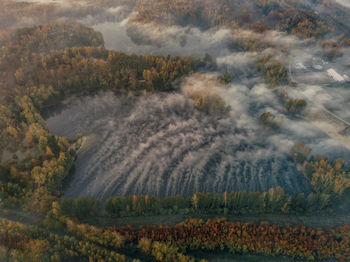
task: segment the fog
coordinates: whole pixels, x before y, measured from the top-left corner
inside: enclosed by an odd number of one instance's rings
[[[217,73],[195,74],[185,79],[177,87],[179,91],[171,94],[147,94],[140,96],[117,96],[111,93],[103,93],[89,97],[78,98],[47,119],[48,126],[54,134],[74,138],[79,131],[87,137],[76,163],[75,173],[65,192],[65,197],[89,196],[104,199],[116,195],[145,194],[153,194],[161,197],[175,194],[190,195],[196,192],[220,192],[236,190],[265,191],[272,187],[281,186],[289,193],[311,191],[308,183],[297,169],[288,152],[295,142],[301,141],[312,147],[312,153],[325,155],[332,159],[340,157],[349,159],[349,151],[337,140],[329,136],[322,130],[305,119],[294,119],[287,115],[276,98],[275,92],[262,83],[249,82],[249,86],[234,83],[224,86],[216,81]],[[191,99],[192,92],[204,92],[209,95],[219,95],[231,109],[227,115],[221,115],[214,112],[208,114],[195,108]],[[267,130],[257,122],[260,114],[267,111],[271,112],[283,120],[283,125],[278,132]],[[263,81],[257,77],[256,82]]]
[[[329,116],[328,111],[345,121],[350,121],[349,104],[349,82],[337,83],[326,72],[332,67],[340,74],[350,76],[350,50],[344,48],[340,56],[331,60],[325,57],[325,50],[318,46],[315,40],[303,40],[285,33],[270,30],[260,34],[246,29],[232,29],[221,27],[205,30],[192,25],[182,26],[176,25],[170,26],[136,23],[132,21],[137,11],[129,4],[102,6],[84,16],[64,15],[68,9],[78,13],[79,6],[86,8],[92,3],[80,1],[50,1],[61,12],[60,21],[76,21],[92,27],[103,34],[106,48],[131,54],[156,54],[180,56],[190,55],[199,58],[208,53],[215,58],[218,66],[216,72],[201,71],[201,75],[192,76],[182,80],[174,93],[121,97],[108,93],[102,93],[95,96],[79,98],[47,119],[48,126],[54,134],[74,138],[79,131],[86,136],[84,145],[79,154],[74,173],[65,193],[65,197],[91,196],[103,199],[113,195],[125,195],[137,193],[150,194],[161,196],[179,194],[188,195],[198,191],[213,191],[220,192],[234,190],[263,191],[281,184],[288,193],[309,191],[310,187],[287,153],[296,141],[301,141],[312,148],[312,154],[320,154],[333,159],[341,157],[349,160],[350,140],[346,131],[347,125]],[[276,88],[268,87],[257,68],[257,60],[264,54],[271,54],[288,68],[291,80],[297,83],[296,87],[287,86]],[[195,108],[190,97],[189,86],[193,89],[212,93],[222,98],[231,110],[225,117],[203,112]],[[290,98],[302,98],[308,102],[307,111],[300,117],[289,115],[277,95],[284,89]],[[265,112],[272,112],[282,123],[279,131],[266,130],[259,122],[259,116]],[[234,47],[233,42],[237,41],[254,40],[265,45],[263,50],[246,52]],[[216,82],[217,75],[227,70],[233,77],[232,83],[224,86]],[[23,17],[14,27],[39,23],[36,18]],[[347,5],[347,1],[336,0],[340,4]],[[28,1],[43,4],[45,1]]]
[[[338,4],[342,5],[348,8],[350,8],[350,2],[346,0],[335,0]]]
[[[233,86],[227,94],[237,99],[227,99],[233,109],[227,117],[221,118],[215,115],[209,115],[194,108],[191,100],[185,92],[170,94],[153,94],[137,97],[118,97],[111,94],[101,94],[76,100],[59,114],[51,117],[46,121],[54,134],[74,137],[77,132],[81,132],[88,137],[78,157],[73,178],[65,192],[64,197],[90,196],[102,199],[115,195],[146,194],[153,194],[161,197],[174,194],[190,195],[196,192],[220,192],[237,190],[264,191],[279,185],[284,187],[287,192],[307,192],[311,189],[288,155],[265,143],[261,136],[257,136],[262,131],[245,111],[247,109],[238,99],[246,95]],[[196,79],[197,85],[202,80]]]

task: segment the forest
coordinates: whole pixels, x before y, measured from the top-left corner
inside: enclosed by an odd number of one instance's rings
[[[214,116],[220,134],[222,125],[235,110],[240,114],[240,108],[229,101],[231,87],[245,89],[237,84],[236,75],[222,67],[222,63],[208,52],[201,57],[126,53],[106,48],[103,34],[81,22],[86,16],[114,23],[119,20],[111,13],[106,16],[106,9],[120,6],[136,13],[129,18],[130,23],[149,24],[156,26],[195,26],[203,30],[211,30],[223,27],[233,30],[243,29],[259,34],[274,30],[302,41],[314,43],[322,50],[322,57],[328,61],[336,61],[345,55],[350,45],[349,34],[338,35],[338,41],[325,41],[325,36],[336,31],[336,24],[315,12],[307,9],[297,0],[276,1],[272,0],[233,1],[223,0],[168,1],[162,0],[88,0],[86,5],[79,7],[79,1],[73,1],[69,6],[61,7],[54,4],[6,1],[0,3],[0,25],[0,261],[164,261],[203,262],[208,261],[197,255],[201,252],[218,254],[223,252],[242,255],[251,254],[267,258],[276,257],[303,260],[325,260],[350,261],[350,226],[339,221],[322,228],[318,223],[299,224],[306,217],[338,217],[348,218],[348,202],[350,183],[350,168],[347,158],[332,158],[314,153],[315,144],[300,141],[293,144],[285,154],[310,187],[309,192],[288,193],[280,186],[272,187],[264,192],[245,190],[217,192],[197,192],[188,196],[172,195],[161,197],[146,194],[134,195],[115,195],[103,201],[92,197],[63,198],[65,187],[75,167],[84,134],[78,134],[74,139],[52,134],[46,122],[45,112],[56,106],[64,105],[71,98],[82,97],[109,91],[118,96],[132,96],[147,100],[146,94],[186,94],[190,105],[202,118]],[[273,102],[283,115],[277,113],[272,106],[257,110],[254,115],[261,138],[279,136],[291,120],[305,121],[313,104],[297,92],[298,84],[291,74],[290,64],[284,58],[293,54],[286,46],[275,52],[279,46],[260,38],[236,38],[231,36],[224,41],[227,48],[239,52],[257,53],[250,69],[266,88],[264,92],[274,94]],[[184,82],[189,76],[203,79],[212,72],[220,72],[205,83],[209,86],[197,90],[195,85],[184,88]],[[348,13],[329,1],[322,2],[318,0],[313,2],[330,8],[327,12],[340,18],[346,17]],[[24,16],[38,19],[33,25],[21,26]],[[292,222],[263,222],[271,216],[280,217]],[[183,222],[169,222],[162,225],[163,218],[181,218]],[[118,225],[119,220],[138,222],[131,225]],[[152,225],[141,223],[148,218],[156,220]],[[260,222],[252,222],[251,217],[261,217]],[[249,121],[243,121],[239,124],[249,126]]]
[[[287,8],[278,1],[254,1],[255,8],[253,13],[249,2],[243,1],[220,1],[216,4],[209,1],[198,0],[189,2],[187,1],[174,1],[169,5],[167,1],[161,0],[155,0],[146,2],[141,1],[138,14],[135,18],[136,21],[144,23],[149,22],[164,24],[187,24],[192,23],[207,27],[223,26],[229,26],[235,28],[244,26],[257,31],[264,31],[272,28],[287,32],[289,34],[294,34],[304,38],[313,37],[317,37],[325,33],[329,30],[325,24],[321,19],[311,12],[301,11],[295,8]]]
[[[27,32],[23,30],[14,33],[14,39],[9,41],[1,51],[1,61],[11,64],[11,68],[3,63],[1,72],[3,76],[2,91],[3,106],[1,112],[1,126],[6,127],[1,130],[1,150],[10,153],[16,148],[21,148],[19,160],[1,165],[2,194],[4,199],[14,203],[24,203],[28,195],[32,195],[30,203],[37,205],[37,201],[50,203],[55,196],[59,196],[62,182],[73,163],[75,153],[71,146],[71,142],[64,138],[58,138],[51,135],[47,129],[40,113],[44,108],[58,102],[68,96],[75,94],[86,94],[102,90],[110,89],[123,92],[146,90],[150,91],[159,90],[166,90],[171,88],[171,83],[177,78],[190,73],[200,66],[206,66],[205,62],[190,58],[151,56],[143,57],[135,55],[130,56],[120,53],[106,50],[102,47],[103,41],[98,33],[89,34],[89,29],[77,24],[60,24],[34,28]],[[84,46],[84,40],[89,46],[67,48],[60,50],[59,38],[66,42],[66,46],[75,46],[74,42],[79,40]],[[43,31],[55,36],[55,39],[43,41],[35,36]],[[63,38],[68,29],[78,31],[71,40]],[[44,210],[48,208],[47,203],[42,203],[39,209]],[[23,61],[23,55],[28,61]],[[29,49],[31,54],[27,56]]]
[[[9,256],[15,259],[22,259],[27,256],[31,261],[59,261],[70,258],[88,258],[97,261],[129,261],[130,253],[137,257],[131,261],[138,261],[152,259],[156,261],[206,261],[192,258],[183,254],[184,251],[207,250],[211,252],[226,250],[233,254],[253,253],[273,256],[285,255],[300,259],[315,260],[333,258],[343,261],[349,258],[349,226],[344,226],[331,229],[319,230],[301,225],[285,227],[263,223],[258,224],[229,222],[224,219],[218,219],[205,221],[196,219],[191,219],[174,226],[144,226],[138,229],[130,227],[115,227],[103,229],[84,224],[79,224],[69,219],[65,219],[66,229],[64,236],[47,232],[38,227],[30,227],[24,224],[12,222],[1,218],[1,233],[0,243],[4,246],[10,248],[10,251],[5,250]],[[111,248],[118,251],[110,251]]]

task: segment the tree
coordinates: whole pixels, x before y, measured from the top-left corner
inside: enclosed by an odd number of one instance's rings
[[[285,107],[288,112],[293,114],[297,114],[302,112],[306,107],[307,106],[307,102],[305,100],[301,99],[289,99],[286,104]]]
[[[34,262],[43,262],[50,261],[49,256],[49,251],[51,247],[49,242],[46,240],[35,239],[30,241],[26,244],[27,256],[28,260]]]
[[[228,84],[232,81],[232,77],[230,73],[228,72],[223,72],[222,74],[218,76],[218,80],[222,83],[224,84]]]

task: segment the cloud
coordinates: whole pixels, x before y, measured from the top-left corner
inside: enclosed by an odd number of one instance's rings
[[[347,0],[335,0],[338,4],[342,5],[348,8],[350,8],[350,2]]]
[[[222,65],[232,67],[230,68],[240,69],[245,68],[249,66],[251,66],[256,62],[257,54],[258,53],[248,52],[235,52],[237,53],[232,53],[227,56],[222,57],[218,57],[217,60],[218,65]]]
[[[129,53],[146,54],[154,54],[192,56],[202,57],[205,53],[209,53],[215,56],[226,55],[230,53],[226,45],[226,41],[231,37],[231,31],[226,29],[202,31],[198,28],[194,27],[181,27],[177,26],[165,27],[159,27],[149,24],[129,23],[132,13],[129,17],[118,23],[111,22],[107,22],[94,25],[94,29],[103,33],[105,39],[106,47],[112,49]]]
[[[77,159],[75,176],[72,183],[65,193],[65,197],[91,196],[103,199],[111,195],[154,194],[161,196],[178,194],[189,195],[197,191],[209,192],[214,191],[219,192],[236,190],[263,191],[278,185],[284,186],[287,192],[305,192],[309,190],[306,183],[300,184],[301,175],[285,153],[273,144],[267,141],[263,130],[257,121],[255,113],[251,112],[251,106],[256,100],[269,102],[271,94],[264,85],[254,87],[254,91],[243,85],[232,84],[226,87],[216,81],[217,73],[189,77],[183,81],[181,92],[168,94],[149,94],[139,97],[117,97],[109,93],[78,99],[60,113],[47,119],[48,126],[56,135],[73,134],[81,130],[85,135],[98,134],[101,139]],[[210,89],[213,95],[220,95],[232,109],[226,117],[209,114],[195,109],[189,93],[189,89],[200,91]],[[78,191],[76,184],[80,185]]]
[[[107,49],[144,55],[155,54],[202,57],[207,52],[216,58],[219,72],[196,75],[186,78],[180,85],[178,92],[163,94],[148,94],[138,97],[117,97],[111,93],[77,99],[60,113],[47,119],[48,126],[55,134],[73,137],[80,131],[88,135],[94,134],[98,137],[78,158],[74,179],[65,193],[67,197],[92,196],[104,199],[109,196],[139,193],[162,196],[178,194],[189,195],[197,191],[219,192],[235,190],[264,191],[273,186],[282,185],[289,192],[307,192],[310,188],[288,156],[289,149],[296,141],[301,141],[313,148],[313,153],[325,154],[330,157],[349,156],[348,151],[342,147],[340,142],[325,131],[333,123],[322,120],[315,124],[315,115],[326,108],[346,119],[350,119],[350,114],[347,109],[350,99],[346,86],[333,86],[329,77],[325,72],[327,68],[334,67],[341,73],[350,75],[349,69],[345,66],[349,61],[349,52],[344,51],[344,56],[328,63],[321,58],[323,50],[315,47],[315,42],[304,41],[280,32],[270,31],[260,34],[247,30],[234,30],[223,28],[204,30],[191,26],[158,26],[130,22],[136,11],[130,6],[100,7],[85,16],[77,20],[103,33]],[[316,114],[297,119],[287,114],[274,89],[268,87],[256,69],[256,61],[262,53],[236,51],[229,47],[233,39],[255,39],[272,46],[263,52],[273,54],[291,68],[292,79],[299,83],[298,87],[285,86],[291,98],[303,98],[308,100],[308,110]],[[231,109],[225,117],[197,110],[190,97],[193,92],[204,92],[209,96],[220,96]],[[261,126],[258,118],[264,112],[270,112],[279,118],[283,118],[283,127],[276,133]],[[224,86],[215,80],[221,71],[229,71],[233,76],[233,83]],[[25,17],[20,25],[37,24],[37,19]],[[60,19],[67,19],[63,6]],[[322,70],[315,69],[314,65],[322,65]],[[283,46],[289,49],[284,52],[280,51]],[[297,68],[297,63],[301,63],[305,66]]]

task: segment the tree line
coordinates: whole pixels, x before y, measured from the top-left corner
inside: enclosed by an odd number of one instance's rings
[[[74,259],[74,261],[84,261],[84,259],[91,261],[106,261],[123,262],[127,261],[126,256],[110,250],[100,245],[95,244],[89,241],[80,239],[76,237],[67,235],[62,236],[42,229],[36,226],[28,226],[24,224],[0,218],[0,259],[3,255],[5,262],[7,258],[10,261],[23,261],[38,262],[55,261],[59,262]],[[4,254],[1,254],[2,249]]]
[[[335,195],[341,197],[344,192],[350,188],[350,172],[349,167],[346,166],[344,159],[340,158],[336,159],[332,161],[322,156],[318,155],[314,155],[310,157],[311,148],[306,146],[301,142],[297,142],[293,147],[290,152],[293,157],[294,161],[302,167],[303,174],[310,182],[316,192]]]
[[[331,195],[322,193],[311,193],[307,195],[303,193],[290,195],[285,194],[281,187],[276,187],[264,193],[243,191],[226,193],[196,193],[190,197],[174,196],[166,197],[162,199],[152,196],[144,195],[120,197],[113,197],[106,200],[103,209],[100,201],[93,198],[61,199],[53,203],[52,208],[47,217],[49,222],[61,217],[69,217],[83,221],[85,217],[91,219],[101,217],[109,217],[114,218],[119,217],[148,216],[184,214],[189,215],[213,215],[218,214],[222,215],[269,214],[303,214],[330,210],[332,206],[332,199]]]
[[[92,261],[166,261],[173,262],[177,261],[192,262],[196,260],[186,254],[190,251],[204,250],[210,252],[227,251],[233,254],[258,254],[268,256],[287,256],[296,259],[318,260],[335,259],[341,261],[350,260],[350,227],[346,225],[335,228],[318,229],[301,225],[291,226],[281,226],[270,224],[265,222],[255,223],[229,222],[222,218],[204,221],[200,219],[189,219],[181,223],[171,226],[143,226],[139,228],[134,228],[129,226],[102,228],[85,224],[81,224],[67,217],[60,220],[64,225],[64,230],[57,234],[36,226],[30,226],[5,219],[0,219],[0,257],[4,251],[6,258],[30,261],[61,261],[67,259],[88,259]]]
[[[263,222],[259,224],[251,223],[229,222],[224,219],[209,220],[205,222],[200,219],[189,219],[184,222],[173,226],[143,226],[138,229],[127,227],[111,227],[110,230],[114,231],[126,236],[131,240],[136,241],[142,239],[149,239],[153,241],[169,242],[185,250],[206,250],[210,252],[214,252],[218,250],[226,250],[234,254],[259,254],[271,256],[276,256],[280,255],[287,256],[297,259],[318,260],[334,258],[340,261],[350,260],[350,239],[349,235],[350,229],[347,225],[332,229],[316,229],[301,225],[282,227],[276,225],[272,225]]]
[[[63,181],[74,162],[75,152],[72,146],[74,142],[65,138],[52,136],[49,131],[41,114],[45,108],[56,104],[73,94],[87,94],[103,90],[112,90],[121,92],[158,91],[164,91],[173,88],[172,84],[175,80],[191,73],[199,67],[209,66],[211,60],[207,58],[201,60],[190,57],[175,57],[127,55],[123,53],[107,50],[103,46],[103,40],[102,35],[85,26],[75,23],[59,23],[14,30],[4,43],[0,51],[0,152],[5,158],[0,167],[0,191],[1,205],[23,205],[30,210],[34,207],[37,211],[46,212],[51,209],[51,203],[61,195]]]
[[[324,20],[316,13],[308,10],[304,6],[300,6],[301,2],[295,3],[292,0],[287,7],[277,0],[237,1],[233,1],[225,0],[214,3],[208,0],[197,0],[193,1],[177,0],[170,3],[165,0],[154,0],[150,1],[140,1],[137,5],[138,14],[132,19],[137,22],[148,23],[155,23],[161,25],[185,25],[192,24],[204,28],[209,28],[223,26],[227,26],[233,28],[243,28],[261,32],[272,29],[287,32],[285,33],[296,35],[302,38],[319,37],[330,31],[330,28]]]

